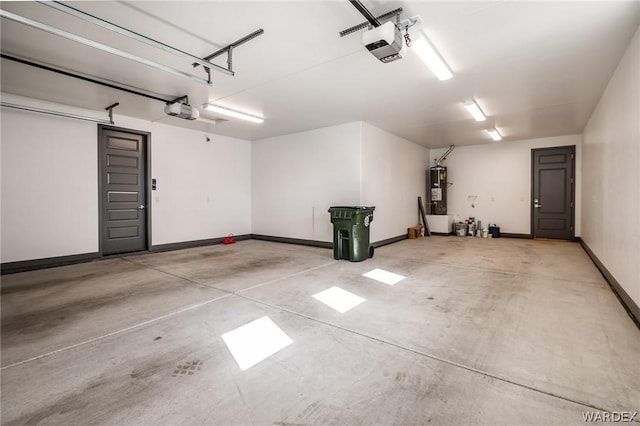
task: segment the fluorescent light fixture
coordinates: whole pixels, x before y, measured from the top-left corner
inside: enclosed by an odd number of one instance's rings
[[[486,117],[480,108],[477,104],[475,100],[472,100],[464,102],[464,106],[476,121],[485,121]]]
[[[246,370],[281,350],[293,342],[269,317],[265,316],[258,319],[222,335],[222,338],[242,371]]]
[[[340,313],[344,313],[364,302],[365,299],[338,287],[333,287],[328,289],[314,295],[312,297],[327,305]]]
[[[204,107],[206,110],[231,117],[245,120],[256,123],[260,123],[264,122],[264,118],[233,110],[228,108],[217,105],[211,104],[205,104]]]
[[[400,275],[377,268],[364,274],[361,275],[378,281],[390,285],[394,285],[405,278],[404,276]]]
[[[498,141],[502,140],[502,137],[500,133],[499,133],[497,129],[493,128],[494,129],[488,129],[487,131],[491,137],[494,141]]]
[[[439,80],[447,80],[452,78],[453,74],[447,65],[435,49],[430,43],[424,35],[423,35],[413,41],[411,47],[418,56],[429,68]]]

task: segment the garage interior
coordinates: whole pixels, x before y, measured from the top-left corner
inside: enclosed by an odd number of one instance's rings
[[[1,11],[1,419],[2,425],[43,424],[258,424],[281,425],[342,424],[583,424],[587,422],[640,421],[640,226],[640,2],[419,2],[415,1],[209,2],[2,2]],[[363,225],[372,254],[356,261],[336,257],[332,206],[376,206]],[[420,52],[428,50],[440,65],[425,65]],[[467,221],[477,226],[477,233],[455,233]]]

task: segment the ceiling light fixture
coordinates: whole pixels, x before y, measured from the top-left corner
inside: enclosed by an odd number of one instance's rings
[[[224,107],[212,104],[205,104],[204,107],[206,110],[220,114],[232,117],[245,120],[256,123],[264,123],[264,118],[252,115],[237,111]]]
[[[476,121],[485,121],[486,117],[480,108],[477,104],[475,100],[471,100],[464,102],[464,106],[473,117]]]
[[[493,128],[494,129],[488,129],[487,131],[491,137],[494,141],[498,141],[502,140],[502,137],[500,133],[499,133],[497,129]]]
[[[439,80],[447,80],[452,78],[453,74],[442,58],[428,40],[424,34],[423,34],[414,40],[411,47],[418,56],[429,68]]]

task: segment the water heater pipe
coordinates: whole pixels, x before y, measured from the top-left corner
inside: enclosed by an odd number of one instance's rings
[[[454,144],[450,145],[448,150],[439,158],[436,160],[434,160],[436,164],[436,168],[440,166],[442,161],[445,161],[447,156],[454,150],[455,146]]]

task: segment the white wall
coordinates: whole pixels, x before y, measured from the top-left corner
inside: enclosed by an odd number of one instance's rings
[[[422,196],[424,202],[426,187],[426,171],[428,167],[429,155],[428,149],[363,122],[362,129],[362,149],[361,200],[360,204],[368,206],[375,206],[374,219],[371,229],[371,241],[374,242],[407,234],[407,228],[418,224],[418,210],[417,197]]]
[[[638,224],[640,217],[640,28],[635,34],[586,127],[583,136],[583,216],[582,239],[636,303],[640,307],[640,228]]]
[[[508,141],[489,144],[456,147],[443,164],[447,167],[448,181],[453,184],[448,189],[448,199],[447,210],[456,221],[472,216],[484,224],[495,223],[499,226],[502,233],[531,234],[531,149],[558,146],[576,145],[576,183],[575,236],[581,236],[581,180],[582,172],[581,163],[582,147],[581,134],[546,138],[516,141]],[[447,150],[439,149],[430,152],[430,165]]]
[[[250,142],[218,135],[209,134],[210,142],[206,141],[207,134],[155,123],[152,128],[152,176],[157,179],[158,189],[152,192],[152,233],[154,245],[219,237],[231,234],[251,234],[251,147]]]
[[[95,124],[62,118],[40,115],[3,108],[1,114],[2,123],[0,137],[2,153],[2,215],[1,230],[2,262],[9,262],[95,252],[99,251],[98,232],[97,129]]]
[[[253,233],[274,236],[329,242],[333,240],[332,227],[327,209],[331,206],[376,206],[370,241],[374,242],[406,234],[408,227],[418,223],[417,196],[424,194],[428,150],[361,121],[342,125],[261,140],[253,143],[252,153],[253,163],[252,171]]]
[[[338,205],[360,205],[360,142],[361,126],[358,122],[347,124],[255,141],[252,146],[252,178],[253,234],[331,242],[333,237],[328,207]]]
[[[1,141],[2,155],[2,262],[8,262],[97,252],[99,248],[97,126],[93,123],[3,108]],[[152,245],[198,240],[251,233],[251,145],[248,141],[210,134],[211,141],[206,143],[206,133],[115,115],[116,126],[135,130],[151,132],[151,175],[158,180],[158,190],[152,192]],[[3,94],[3,99],[48,109],[82,113],[67,107]],[[104,112],[84,111],[83,115],[105,118]]]

